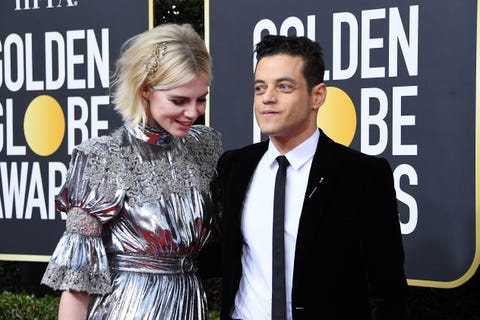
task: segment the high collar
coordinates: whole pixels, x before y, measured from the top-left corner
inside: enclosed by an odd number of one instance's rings
[[[142,124],[138,124],[133,128],[127,124],[128,130],[137,138],[149,144],[156,145],[163,145],[167,144],[171,141],[173,136],[161,127],[143,126]]]

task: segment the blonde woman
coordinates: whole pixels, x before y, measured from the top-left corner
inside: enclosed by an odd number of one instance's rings
[[[214,235],[219,213],[215,196],[216,162],[222,151],[220,134],[211,128],[194,124],[198,117],[204,114],[211,77],[211,59],[203,41],[190,25],[164,24],[135,36],[125,43],[113,79],[113,99],[116,109],[124,120],[124,125],[109,135],[90,139],[80,144],[73,152],[65,184],[56,199],[57,209],[67,214],[66,230],[56,247],[43,278],[42,283],[62,292],[59,308],[59,319],[163,319],[167,320],[208,319],[207,301],[197,266],[197,256]]]

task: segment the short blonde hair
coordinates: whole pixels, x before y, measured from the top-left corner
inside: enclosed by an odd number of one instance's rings
[[[190,81],[196,76],[200,76],[210,83],[212,78],[211,69],[211,58],[203,40],[194,30],[190,24],[163,24],[132,37],[123,44],[120,58],[116,61],[116,69],[112,77],[113,101],[116,109],[125,121],[130,121],[132,126],[141,123],[145,126],[148,122],[146,109],[149,103],[142,97],[142,92],[147,85],[156,89],[170,89],[184,84]]]

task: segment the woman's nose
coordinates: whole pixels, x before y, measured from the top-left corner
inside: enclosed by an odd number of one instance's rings
[[[198,104],[192,103],[186,108],[184,112],[184,116],[190,119],[195,119],[197,118],[205,112],[205,106],[204,108],[203,104]]]

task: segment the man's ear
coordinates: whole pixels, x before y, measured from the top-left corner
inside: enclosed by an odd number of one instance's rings
[[[312,92],[311,96],[312,102],[312,108],[314,109],[318,109],[322,106],[325,101],[327,93],[327,88],[324,82],[318,84],[312,88]]]

